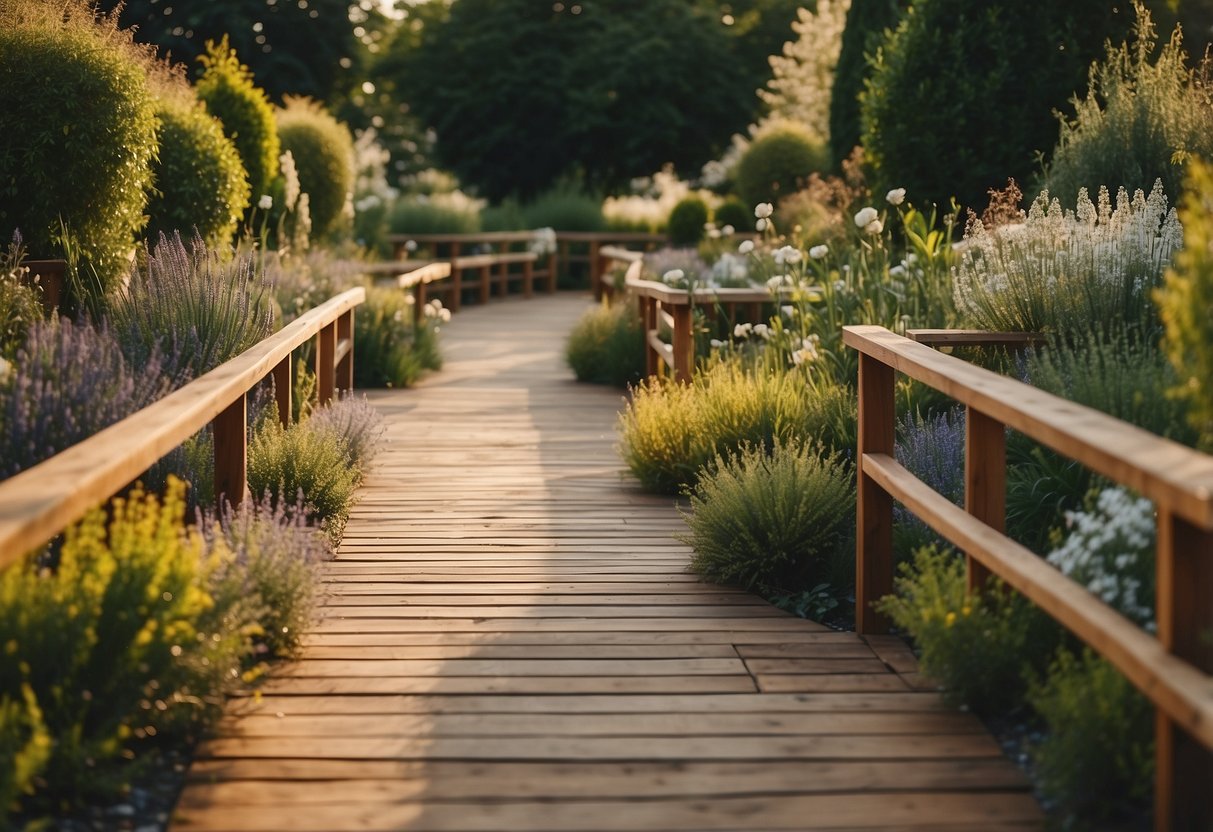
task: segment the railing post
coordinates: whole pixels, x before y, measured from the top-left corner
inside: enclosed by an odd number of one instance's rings
[[[292,401],[293,392],[291,375],[293,356],[289,354],[272,369],[275,392],[275,396],[280,423],[285,427],[291,423],[293,414]]]
[[[694,365],[694,352],[693,321],[692,308],[690,304],[681,304],[672,307],[673,327],[673,344],[674,372],[675,380],[680,383],[688,383],[692,380]]]
[[[889,631],[890,621],[871,606],[893,590],[893,558],[892,543],[893,499],[864,472],[864,455],[871,453],[895,455],[894,371],[891,367],[862,352],[859,357],[858,443],[857,456],[858,495],[857,500],[856,595],[855,626],[858,634],[883,634]]]
[[[656,375],[659,361],[658,357],[649,340],[650,333],[656,328],[656,300],[643,294],[638,294],[637,299],[641,324],[641,335],[644,344],[645,366],[645,376],[650,377]]]
[[[591,287],[596,300],[601,300],[601,290],[600,269],[601,267],[599,251],[602,243],[596,239],[594,239],[589,242],[588,264],[590,276]]]
[[[1156,576],[1157,580],[1156,614],[1158,638],[1165,649],[1206,673],[1213,673],[1213,534],[1177,516],[1166,507],[1159,506],[1157,524]],[[1161,832],[1207,832],[1213,825],[1213,754],[1176,725],[1161,710],[1156,710],[1155,831]]]
[[[335,384],[338,391],[347,392],[354,388],[354,317],[355,311],[352,307],[338,318],[336,336],[338,341],[348,340],[349,348],[336,367],[335,376]]]
[[[242,392],[238,398],[222,411],[212,422],[214,446],[214,475],[213,486],[217,505],[222,506],[224,499],[234,508],[243,501],[247,487],[247,428],[246,395]]]
[[[325,326],[318,332],[315,353],[315,370],[317,377],[318,404],[322,406],[329,403],[332,399],[335,391],[335,359],[337,335],[335,322]]]
[[[1005,532],[1006,473],[1005,426],[1000,422],[970,407],[966,407],[965,444],[965,510],[998,532]],[[977,591],[983,588],[991,575],[990,571],[979,562],[966,554],[967,584],[970,591]]]

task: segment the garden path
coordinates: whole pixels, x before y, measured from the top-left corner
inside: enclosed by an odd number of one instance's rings
[[[336,560],[325,570],[331,595],[299,661],[276,668],[257,696],[235,700],[214,736],[200,746],[173,823],[181,830],[546,830],[1039,829],[1042,816],[1024,779],[974,717],[948,709],[920,680],[912,655],[895,639],[862,639],[788,615],[743,592],[699,583],[686,569],[689,549],[671,537],[683,525],[669,499],[642,494],[624,478],[614,448],[619,392],[574,383],[560,356],[565,327],[588,305],[584,297],[563,295],[468,309],[443,330],[446,367],[415,389],[368,393],[387,420],[387,445],[365,485]]]

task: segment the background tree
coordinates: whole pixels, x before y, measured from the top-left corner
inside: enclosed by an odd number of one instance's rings
[[[953,196],[964,206],[979,209],[986,205],[988,189],[1002,186],[1010,176],[1024,182],[1039,170],[1038,158],[1054,145],[1058,131],[1054,111],[1063,108],[1076,91],[1085,87],[1089,65],[1102,54],[1105,38],[1122,35],[1133,16],[1118,11],[1111,0],[1032,0],[989,0],[978,5],[965,0],[917,0],[878,54],[861,100],[862,142],[881,187],[906,187],[916,203],[934,202],[945,206]]]
[[[894,28],[909,0],[852,0],[846,19],[840,52],[835,71],[829,107],[829,140],[831,155],[836,167],[849,156],[852,150],[860,141],[860,124],[859,95],[869,74],[868,56],[874,53],[883,40],[886,29]]]
[[[428,27],[420,44],[402,43],[403,54],[393,55],[397,88],[423,123],[437,130],[436,158],[486,197],[531,196],[562,177],[582,175],[590,186],[613,188],[672,163],[682,172],[691,173],[719,153],[732,134],[743,129],[760,105],[753,92],[766,79],[765,53],[760,73],[749,75],[736,57],[747,36],[733,34],[718,4],[696,4],[681,0],[584,0],[580,3],[538,3],[531,0],[456,0],[447,18]],[[779,41],[790,38],[790,10]]]

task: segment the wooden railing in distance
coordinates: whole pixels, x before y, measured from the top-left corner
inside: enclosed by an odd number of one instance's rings
[[[510,281],[520,282],[524,297],[532,297],[536,282],[548,293],[556,292],[558,265],[555,251],[540,255],[531,249],[537,239],[534,231],[504,231],[468,233],[397,234],[387,236],[397,258],[405,257],[410,242],[430,250],[435,260],[449,263],[452,269],[448,307],[457,312],[461,306],[464,272],[471,271],[475,273],[478,303],[487,303],[495,284],[501,297],[508,293]],[[511,271],[512,266],[520,266],[518,270]]]
[[[635,258],[628,267],[624,281],[627,291],[637,302],[647,346],[646,359],[646,371],[648,375],[658,374],[663,366],[672,370],[675,379],[680,382],[690,382],[694,368],[694,348],[693,311],[696,306],[707,309],[732,308],[744,304],[758,307],[773,300],[771,293],[765,290],[721,288],[699,289],[692,291],[673,288],[663,283],[641,279],[643,261]],[[667,344],[660,337],[662,323],[672,331],[672,343]]]
[[[1213,829],[1213,676],[1213,540],[1213,458],[1097,412],[946,355],[877,326],[845,326],[844,343],[860,352],[856,628],[861,634],[886,633],[889,622],[872,609],[872,603],[893,590],[892,524],[895,499],[967,554],[971,584],[980,584],[991,572],[1027,597],[1116,666],[1157,707],[1156,829],[1172,832]],[[1029,550],[1005,536],[1005,428],[1014,429],[1153,501],[1157,511],[1157,638],[1143,630]],[[966,406],[965,509],[958,508],[896,462],[894,451],[894,372],[900,372],[946,394]]]
[[[451,276],[452,271],[450,262],[438,262],[402,260],[362,264],[358,266],[363,274],[373,277],[386,276],[395,287],[412,292],[414,297],[413,316],[414,325],[419,324],[424,314],[424,307],[428,300],[431,285],[446,280]]]
[[[338,391],[353,388],[353,310],[366,299],[364,288],[348,290],[300,316],[277,333],[156,402],[26,471],[0,482],[0,568],[44,544],[90,510],[130,484],[148,468],[209,423],[213,423],[215,450],[215,493],[236,505],[246,492],[247,391],[272,372],[280,419],[285,423],[291,419],[291,352],[313,337],[317,340],[315,352],[320,402],[325,403]]]

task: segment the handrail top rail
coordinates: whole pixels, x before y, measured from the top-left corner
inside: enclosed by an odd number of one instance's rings
[[[600,248],[599,253],[601,257],[608,259],[612,259],[630,263],[644,258],[644,252],[624,248],[621,246],[608,245]]]
[[[573,242],[662,242],[668,240],[668,236],[662,233],[642,232],[581,231],[556,231],[558,239]]]
[[[845,344],[1048,446],[1103,475],[1136,490],[1151,501],[1206,529],[1213,529],[1213,458],[1102,413],[940,352],[880,326],[856,325],[843,327]]]
[[[535,262],[540,258],[536,252],[530,251],[528,252],[511,252],[468,255],[459,255],[451,258],[447,261],[456,268],[472,268],[504,264]]]
[[[410,240],[419,243],[464,243],[487,242],[517,242],[532,241],[538,229],[518,231],[470,232],[448,233],[419,233],[415,234],[399,233],[388,234],[386,238],[389,243],[396,244],[406,243]],[[556,231],[557,236],[574,242],[583,241],[608,240],[638,242],[655,242],[667,239],[666,235],[647,232],[584,232]]]
[[[103,502],[215,418],[308,339],[366,300],[365,288],[351,288],[307,312],[246,351],[174,391],[163,398],[48,459],[0,483],[0,567],[8,565],[55,536],[97,504]]]
[[[665,305],[674,306],[713,302],[756,303],[772,302],[777,298],[771,291],[763,289],[727,288],[700,288],[692,292],[688,290],[674,288],[660,282],[642,279],[631,274],[638,261],[629,268],[626,280],[626,287],[633,293],[658,300]]]

